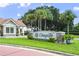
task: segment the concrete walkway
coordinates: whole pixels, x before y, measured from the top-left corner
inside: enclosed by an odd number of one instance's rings
[[[4,45],[0,45],[0,56],[63,56],[58,54],[57,54],[44,51],[37,50],[28,48],[17,47]]]

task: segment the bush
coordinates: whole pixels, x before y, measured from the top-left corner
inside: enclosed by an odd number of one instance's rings
[[[27,35],[28,40],[29,39],[33,39],[33,36],[29,34],[30,35]]]
[[[29,31],[25,31],[24,34],[24,35],[28,35],[29,33]]]
[[[49,40],[47,41],[55,43],[56,39],[54,38],[49,38]]]
[[[73,39],[75,37],[73,35],[67,34],[65,35],[64,35],[63,39],[65,40],[69,39]]]
[[[71,31],[68,33],[75,35],[79,35],[79,31]]]

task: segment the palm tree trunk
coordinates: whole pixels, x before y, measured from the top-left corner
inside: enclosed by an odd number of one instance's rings
[[[69,23],[68,21],[67,28],[67,34],[69,34]]]
[[[38,31],[39,29],[39,19],[38,21]]]
[[[35,24],[36,30],[38,30],[38,28],[37,24],[38,24],[36,19]]]
[[[41,27],[42,24],[40,19],[40,32],[42,28]]]
[[[32,19],[31,21],[31,29],[32,27]]]
[[[45,22],[45,29],[43,30],[46,30],[46,19]]]

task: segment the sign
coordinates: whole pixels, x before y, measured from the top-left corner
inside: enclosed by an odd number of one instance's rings
[[[52,31],[38,31],[31,33],[33,34],[33,38],[42,39],[46,39],[44,40],[51,38],[56,38],[56,32]]]
[[[57,37],[65,35],[65,32],[61,32],[49,31],[37,31],[32,33],[33,37],[33,38],[42,39],[48,40],[50,38],[57,38]]]

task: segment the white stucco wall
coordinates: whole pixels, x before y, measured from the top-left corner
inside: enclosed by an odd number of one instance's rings
[[[30,28],[24,27],[23,30],[26,31],[32,31],[32,29]]]
[[[20,27],[20,29],[22,29],[23,34],[24,32],[25,31],[31,31],[31,28],[27,28],[26,26],[24,27]]]
[[[24,28],[23,26],[19,28],[22,29],[22,30],[23,35],[26,30],[27,32],[27,27],[25,26]]]

